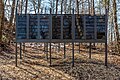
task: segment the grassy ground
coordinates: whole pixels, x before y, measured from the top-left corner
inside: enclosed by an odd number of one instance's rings
[[[2,51],[0,54],[0,80],[120,80],[120,56],[114,55],[108,55],[108,67],[104,66],[104,54],[103,49],[99,50],[95,51],[97,50],[92,51],[92,59],[89,59],[88,49],[81,48],[80,53],[79,55],[78,50],[78,46],[75,46],[75,66],[73,67],[71,66],[72,58],[72,51],[71,46],[67,47],[66,52],[66,59],[64,59],[63,54],[63,49],[59,52],[58,52],[53,49],[52,50],[52,65],[50,68],[49,63],[49,56],[47,60],[46,58],[46,54],[44,53],[42,48],[35,48],[27,47],[25,52],[22,56],[22,60],[21,58],[20,60],[18,55],[18,67],[15,67],[15,50],[14,46],[10,46],[9,50]],[[19,50],[18,51],[19,53]]]

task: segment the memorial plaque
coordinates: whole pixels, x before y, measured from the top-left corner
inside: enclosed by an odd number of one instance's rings
[[[96,21],[97,27],[96,25],[97,29],[97,39],[105,39],[105,16],[101,16],[100,15],[96,16]]]
[[[32,39],[38,39],[38,15],[36,14],[30,14],[29,17],[29,38]]]
[[[52,18],[52,39],[60,39],[61,37],[61,16],[59,15],[53,15]]]
[[[94,16],[88,15],[85,16],[86,22],[86,39],[95,39],[95,35],[94,26]]]
[[[63,18],[63,39],[72,39],[72,15],[64,15]]]
[[[26,39],[27,37],[26,33],[27,35],[27,30],[26,32],[27,28],[26,30],[27,22],[27,17],[24,13],[24,16],[23,14],[21,15],[17,14],[17,30],[16,28],[17,32],[17,39]]]
[[[84,39],[84,27],[83,23],[84,23],[83,19],[84,19],[83,15],[76,15],[75,18],[75,39]]]
[[[33,41],[44,42],[44,40],[49,42],[50,38],[51,35],[52,37],[51,41],[55,41],[58,42],[57,40],[61,41],[63,35],[63,39],[70,39],[67,41],[73,41],[72,36],[73,38],[75,37],[74,41],[79,41],[83,40],[90,41],[90,42],[96,40],[96,42],[99,41],[105,41],[106,25],[105,19],[106,15],[99,15],[79,14],[80,15],[74,14],[75,15],[67,14],[63,14],[62,17],[59,13],[59,15],[52,14],[26,14],[28,15],[22,14],[17,14],[16,21],[16,41],[21,42]],[[56,39],[56,40],[54,40],[52,39]],[[51,30],[50,28],[51,26]],[[74,18],[76,19],[73,19]]]
[[[40,39],[49,39],[49,15],[40,15],[40,19],[39,24],[40,25],[39,28],[40,28],[39,31],[40,35],[39,36]]]

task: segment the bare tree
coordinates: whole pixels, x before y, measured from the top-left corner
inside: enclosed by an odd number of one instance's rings
[[[60,0],[56,0],[56,15],[58,11],[58,1]]]
[[[79,14],[79,5],[78,0],[76,0],[76,7],[77,11],[76,9],[77,14]]]
[[[32,1],[35,13],[36,15],[36,0],[34,0]]]
[[[25,14],[27,14],[27,10],[28,4],[28,0],[26,0],[25,9]]]
[[[94,5],[94,0],[91,0],[92,5],[91,6],[91,13],[92,15],[95,14]]]
[[[40,13],[41,4],[41,0],[38,0],[38,13]]]
[[[113,0],[113,13],[114,17],[113,15],[114,21],[114,25],[116,37],[116,42],[117,40],[116,44],[117,42],[117,46],[119,54],[120,54],[120,43],[119,39],[120,41],[119,37],[119,33],[117,21],[117,13],[116,0]]]
[[[4,25],[4,0],[0,0],[0,43],[2,40],[2,28]]]
[[[84,12],[84,0],[82,0],[82,15]]]
[[[82,32],[80,24],[80,20],[79,17],[80,19],[79,12],[79,4],[78,0],[76,0],[76,8],[77,10],[76,11],[78,15],[76,16],[76,20],[77,26],[76,26],[79,33],[78,35],[81,36],[82,34]]]
[[[68,13],[71,14],[71,6],[72,0],[69,0],[68,9]]]
[[[64,8],[64,12],[66,15],[67,11],[67,0],[64,0],[63,4]]]
[[[63,11],[63,0],[61,0],[61,15]]]
[[[11,10],[11,14],[8,27],[9,29],[12,25],[14,16],[15,7],[15,4],[16,0],[13,0]]]
[[[88,0],[88,5],[89,13],[90,15],[90,1]]]
[[[21,6],[20,4],[21,12],[22,14],[23,4],[23,0],[21,0]]]

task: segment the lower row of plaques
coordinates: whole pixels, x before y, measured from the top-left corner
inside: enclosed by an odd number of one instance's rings
[[[45,30],[47,31],[42,30],[44,31],[40,30],[40,31],[35,30],[38,32],[30,31],[29,30],[28,37],[30,39],[49,39],[50,37],[50,35],[48,29]],[[88,32],[90,31],[86,32],[86,34],[84,37],[84,31],[82,31],[78,33],[77,34],[78,30],[76,28],[75,39],[85,39],[86,36],[86,39],[95,39],[95,35],[94,31],[92,32]],[[63,34],[62,32],[63,36],[63,39],[72,39],[72,31],[70,30],[63,30]],[[96,34],[96,39],[105,39],[105,32],[99,32],[99,30]],[[18,33],[17,35],[17,39],[27,39],[27,34],[25,30],[25,33]],[[61,39],[62,35],[61,37],[61,31],[60,34],[52,34],[52,39]]]

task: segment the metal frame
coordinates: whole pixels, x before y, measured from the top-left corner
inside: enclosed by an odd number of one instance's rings
[[[86,23],[85,22],[86,20],[84,15],[84,23],[83,21],[84,25],[84,38],[86,39],[75,39],[75,14],[70,15],[72,16],[72,27],[71,25],[72,29],[72,39],[63,39],[63,15],[62,14],[58,14],[61,15],[61,38],[59,39],[52,39],[52,16],[54,15],[50,14],[49,15],[49,22],[50,20],[49,25],[49,32],[50,36],[49,34],[49,39],[39,39],[41,38],[35,39],[29,39],[29,14],[27,14],[27,27],[26,25],[27,33],[27,39],[17,39],[17,35],[18,33],[16,29],[16,42],[73,42],[71,41],[78,42],[103,42],[104,44],[105,40],[99,39],[97,39],[96,28],[96,18],[93,19],[95,19],[94,22],[95,20],[94,25],[95,34],[94,32],[95,39],[87,40],[86,37]],[[18,20],[18,15],[16,15],[16,19]],[[38,18],[38,27],[39,25],[39,21],[40,19]],[[18,21],[16,21],[16,26],[17,24],[18,26]],[[39,18],[40,14],[37,14],[37,15]],[[40,35],[38,31],[38,37]],[[39,27],[38,30],[39,32]],[[20,15],[22,15],[21,13]],[[17,30],[17,26],[16,27]]]
[[[22,53],[21,49],[22,49],[21,45],[21,41],[22,43],[31,42],[39,42],[43,43],[47,42],[45,43],[50,43],[49,46],[50,46],[49,50],[50,48],[49,52],[50,50],[50,66],[52,65],[52,61],[51,57],[52,59],[51,48],[51,43],[56,42],[57,43],[64,43],[64,58],[66,58],[65,49],[65,43],[72,43],[72,66],[74,66],[74,44],[75,42],[84,43],[90,43],[90,51],[89,58],[91,58],[91,43],[105,43],[105,66],[107,66],[107,11],[105,15],[106,15],[105,18],[105,32],[106,30],[105,35],[105,40],[103,40],[97,39],[96,28],[96,19],[94,16],[95,21],[94,19],[94,29],[95,33],[94,36],[95,34],[95,39],[87,40],[86,39],[86,28],[85,24],[86,26],[85,20],[86,22],[85,15],[84,16],[84,20],[83,25],[84,23],[83,27],[84,25],[84,39],[75,39],[75,16],[74,11],[72,15],[71,14],[72,18],[72,27],[71,25],[72,29],[72,39],[63,39],[63,16],[62,14],[58,14],[61,15],[61,39],[52,39],[52,15],[50,10],[49,18],[49,22],[50,20],[49,25],[49,32],[50,36],[49,34],[49,39],[29,39],[29,15],[27,15],[27,32],[26,36],[27,34],[27,39],[17,39],[17,31],[16,29],[16,60],[15,58],[16,64],[17,67],[17,58],[18,60],[17,55],[18,57],[17,50],[17,43],[20,43],[20,59],[22,59]],[[37,14],[38,18],[38,26],[39,26],[40,14]],[[18,19],[18,15],[16,15],[16,20],[19,20]],[[17,24],[18,26],[18,22],[16,21],[16,26]],[[38,35],[40,35],[39,33],[38,31]],[[17,29],[17,25],[16,27],[16,28]],[[39,27],[38,29],[39,32]],[[78,48],[80,49],[80,47]],[[80,50],[79,51],[80,54]],[[48,58],[48,55],[47,56]]]

